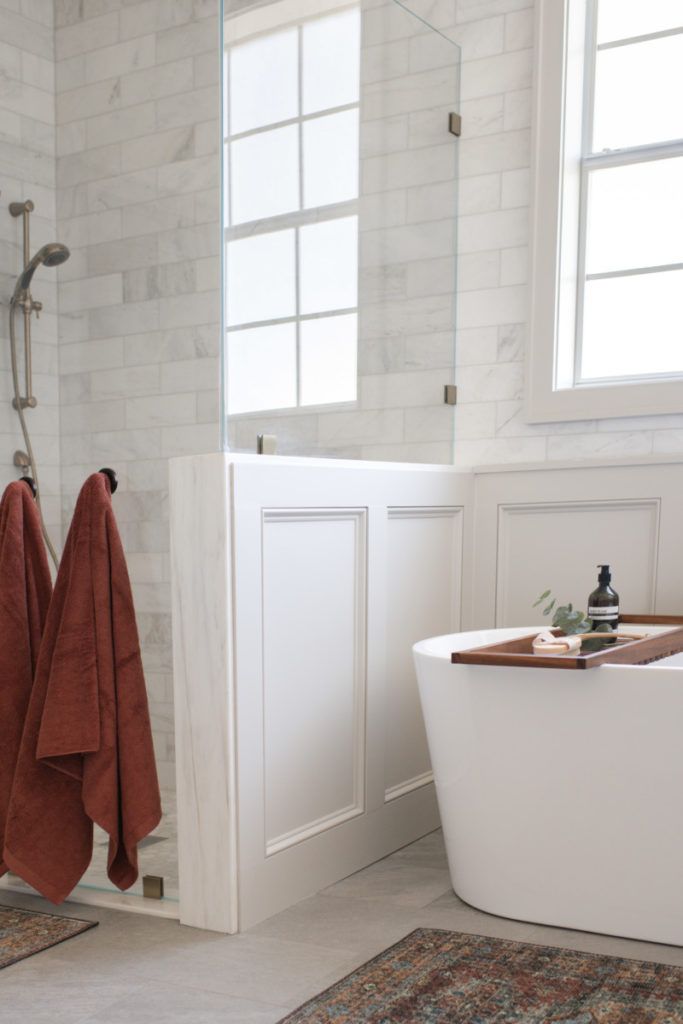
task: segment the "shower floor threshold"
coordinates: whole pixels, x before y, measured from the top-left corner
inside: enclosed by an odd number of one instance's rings
[[[142,896],[99,890],[91,887],[78,885],[65,901],[164,918],[179,919],[179,904],[173,900],[151,900]],[[4,890],[31,895],[39,895],[33,888],[14,875],[6,875],[0,881],[0,893]]]

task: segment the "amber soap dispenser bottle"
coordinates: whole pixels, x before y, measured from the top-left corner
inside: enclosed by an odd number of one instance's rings
[[[616,632],[619,622],[619,596],[611,586],[611,574],[609,565],[599,565],[598,587],[590,595],[588,601],[588,617],[591,621],[594,630],[599,626],[607,624]]]

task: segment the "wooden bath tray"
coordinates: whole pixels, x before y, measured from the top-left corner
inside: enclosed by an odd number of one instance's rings
[[[650,663],[683,651],[683,617],[673,616],[624,615],[620,618],[622,623],[635,623],[643,625],[670,625],[674,628],[658,635],[607,646],[604,650],[584,654],[572,655],[533,654],[532,643],[538,631],[515,639],[452,653],[451,661],[456,664],[490,665],[531,668],[586,669],[605,664],[618,664],[641,665]],[[560,630],[550,630],[556,635],[560,635]]]

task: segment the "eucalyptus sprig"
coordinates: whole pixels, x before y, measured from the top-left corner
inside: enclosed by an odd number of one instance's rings
[[[542,613],[545,617],[553,612],[552,626],[560,629],[567,635],[589,632],[591,628],[591,622],[587,619],[582,611],[574,609],[572,603],[564,605],[558,605],[550,590],[546,590],[533,605],[534,608],[545,603]]]

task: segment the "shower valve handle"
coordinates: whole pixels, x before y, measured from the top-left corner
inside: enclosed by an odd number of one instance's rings
[[[23,298],[18,300],[17,303],[22,309],[24,313],[29,315],[34,312],[38,318],[43,308],[43,303],[37,300],[34,300],[28,291]]]

